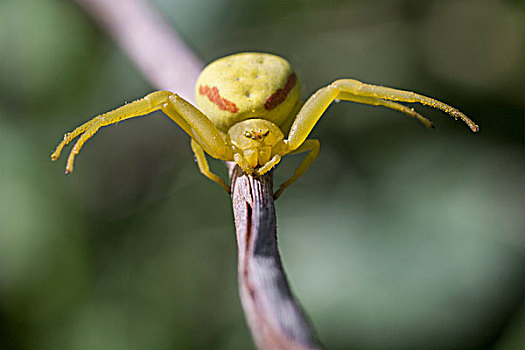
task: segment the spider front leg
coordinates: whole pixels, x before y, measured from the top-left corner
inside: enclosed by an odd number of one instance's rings
[[[66,167],[66,173],[72,173],[75,156],[79,153],[86,141],[94,135],[101,127],[116,123],[123,120],[148,114],[157,110],[161,110],[174,121],[192,138],[197,140],[209,154],[216,158],[226,160],[232,160],[231,149],[226,143],[220,133],[210,120],[196,108],[186,101],[177,95],[167,91],[158,91],[150,94],[141,99],[132,102],[107,113],[100,115],[85,123],[66,135],[51,156],[53,161],[58,159],[63,148],[78,136],[80,135],[69,156]]]
[[[78,136],[80,136],[69,155],[66,167],[66,174],[72,173],[75,156],[79,153],[86,141],[90,138],[103,126],[113,124],[123,120],[142,115],[148,114],[161,108],[162,104],[166,102],[171,93],[166,91],[160,91],[149,94],[143,98],[101,115],[97,116],[73,130],[72,132],[66,134],[50,157],[54,161],[58,159],[63,148]]]
[[[425,96],[409,91],[400,90],[392,88],[368,84],[363,83],[356,80],[348,79],[341,79],[330,84],[341,92],[348,93],[360,97],[412,103],[418,103],[438,109],[450,115],[456,119],[460,119],[468,125],[473,132],[477,132],[479,128],[475,123],[464,114],[457,109],[442,102],[429,97]]]
[[[383,106],[403,113],[418,120],[428,128],[434,129],[433,123],[428,119],[424,117],[413,109],[401,104],[386,100],[383,100],[379,98],[368,97],[356,96],[347,92],[341,92],[337,95],[337,99],[342,100],[377,106]]]
[[[412,103],[420,103],[444,111],[456,119],[460,118],[475,132],[479,130],[478,126],[460,111],[444,103],[431,98],[408,91],[399,90],[391,88],[367,84],[355,80],[347,79],[342,79],[334,82],[328,86],[320,89],[307,100],[297,115],[291,127],[287,142],[290,150],[294,150],[302,144],[324,112],[335,99],[339,99],[374,105],[379,105],[399,111],[417,119],[429,127],[433,127],[430,121],[408,107],[394,101]]]

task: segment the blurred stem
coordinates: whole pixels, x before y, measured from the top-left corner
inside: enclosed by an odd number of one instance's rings
[[[84,9],[107,31],[129,58],[138,68],[146,79],[157,89],[173,91],[189,101],[193,101],[194,91],[194,84],[204,65],[201,61],[184,42],[167,21],[150,3],[139,0],[74,0]]]
[[[237,166],[231,164],[232,197],[239,252],[238,266],[240,295],[246,317],[256,343],[260,349],[318,349],[319,347],[304,314],[292,296],[282,265],[277,246],[275,209],[273,199],[272,172],[258,178],[247,175]],[[148,3],[137,0],[74,0],[82,7],[102,26],[103,26],[153,86],[158,89],[172,91],[191,101],[193,97],[194,84],[203,67],[202,63],[161,15]]]

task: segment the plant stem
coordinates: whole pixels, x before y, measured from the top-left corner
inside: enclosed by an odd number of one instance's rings
[[[276,219],[273,195],[273,171],[259,177],[255,177],[245,174],[237,165],[230,165],[230,176],[232,180],[232,198],[239,254],[238,261],[239,290],[242,304],[253,336],[259,348],[264,350],[268,349],[320,349],[319,343],[304,313],[292,295],[282,264],[278,249],[276,231]]]

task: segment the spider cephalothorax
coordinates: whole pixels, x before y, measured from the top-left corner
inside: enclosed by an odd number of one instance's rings
[[[206,176],[221,185],[229,193],[229,186],[219,177],[211,172],[204,152],[215,158],[227,161],[234,161],[248,174],[261,175],[272,169],[285,154],[309,152],[291,178],[281,185],[273,197],[278,198],[282,191],[303,174],[319,154],[320,142],[307,137],[328,106],[336,99],[387,107],[401,112],[418,120],[428,127],[434,127],[431,122],[412,109],[397,102],[418,103],[442,110],[455,118],[460,118],[474,131],[478,131],[478,126],[458,110],[437,100],[411,92],[362,83],[351,79],[342,79],[318,90],[303,105],[300,95],[300,83],[296,73],[285,59],[274,55],[261,53],[241,53],[222,58],[213,62],[203,70],[197,81],[196,88],[197,107],[169,91],[156,91],[141,99],[94,118],[67,134],[51,156],[52,160],[58,159],[62,148],[80,135],[69,156],[66,167],[66,173],[72,172],[74,159],[86,141],[94,135],[100,127],[116,123],[122,120],[147,114],[156,110],[161,110],[181,127],[191,138],[191,146],[195,154],[200,171]]]
[[[234,159],[241,167],[245,172],[250,173],[257,172],[261,173],[261,168],[270,162],[275,157],[282,152],[285,145],[283,141],[284,135],[278,126],[268,120],[262,119],[248,119],[234,125],[229,129],[228,134],[232,145],[234,149]]]

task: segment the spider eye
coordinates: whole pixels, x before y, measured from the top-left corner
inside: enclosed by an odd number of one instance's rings
[[[256,130],[252,130],[244,131],[243,134],[244,137],[249,138],[253,140],[260,140],[265,137],[269,134],[269,130],[267,129],[260,129]]]

